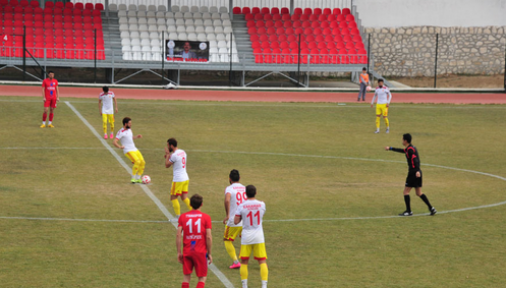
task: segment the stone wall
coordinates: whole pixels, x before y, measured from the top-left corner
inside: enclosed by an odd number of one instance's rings
[[[505,49],[506,41],[506,27],[443,27],[421,26],[419,27],[380,28],[365,28],[364,43],[367,47],[367,38],[369,33],[371,37],[371,52],[374,70],[385,76],[434,76],[436,43],[436,34],[439,34],[438,55],[438,75],[451,74],[504,74]]]

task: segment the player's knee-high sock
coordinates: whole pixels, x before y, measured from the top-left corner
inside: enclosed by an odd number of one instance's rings
[[[51,113],[49,115],[49,123],[51,124],[53,120],[54,115],[55,114]]]
[[[104,122],[103,120],[103,128],[104,134],[107,134],[107,120],[106,118]]]
[[[376,117],[376,128],[379,129],[380,127],[380,117]]]
[[[424,194],[423,193],[420,197],[428,207],[430,210],[432,207],[432,206],[429,201],[426,195]]]
[[[247,288],[248,272],[248,265],[246,264],[242,264],[240,268],[240,273],[242,285],[243,288]]]
[[[411,211],[410,202],[410,195],[404,195],[404,199],[406,207],[406,211]]]
[[[197,286],[195,287],[198,288],[204,288],[205,286],[205,282],[198,282]]]
[[[180,205],[177,199],[173,199],[175,200],[171,200],[172,204],[173,204],[173,208],[176,215],[177,216],[181,215],[180,214]]]
[[[388,117],[385,117],[384,119],[387,129],[389,126],[389,122]]]
[[[268,267],[266,263],[262,263],[261,265],[260,263],[260,272],[262,283],[263,286],[265,284],[263,283],[268,281]]]
[[[189,210],[190,211],[192,211],[193,210],[190,204],[190,202],[189,198],[185,198],[183,201],[186,205]]]
[[[189,288],[190,287],[188,282],[183,282],[181,287],[184,288]]]
[[[235,248],[232,241],[224,241],[224,244],[227,252],[231,258],[234,262],[235,263],[236,263],[238,259],[237,258]]]
[[[47,119],[47,114],[45,111],[43,114],[42,120],[43,118],[43,123],[44,125]]]

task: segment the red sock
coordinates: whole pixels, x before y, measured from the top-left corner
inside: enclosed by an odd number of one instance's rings
[[[47,113],[43,113],[43,121],[45,122],[47,118]]]
[[[182,284],[182,288],[189,288],[190,287],[188,282],[183,282]]]
[[[205,286],[205,282],[198,282],[197,286],[195,287],[198,288],[204,288]]]
[[[51,113],[49,115],[49,121],[53,121],[53,115],[55,114]]]

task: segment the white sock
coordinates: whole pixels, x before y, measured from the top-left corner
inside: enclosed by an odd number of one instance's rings
[[[138,180],[141,179],[141,175],[136,175],[136,179]]]
[[[241,280],[242,284],[242,288],[248,288],[247,282],[248,282],[247,278],[246,280]]]
[[[43,120],[42,125],[45,125],[47,123],[44,121]]]
[[[49,125],[53,124],[52,123],[52,121],[49,121]]]
[[[237,260],[236,260],[232,263],[237,264],[240,262]]]
[[[267,288],[267,283],[268,281],[261,280],[263,281],[261,281],[262,283],[262,288]]]

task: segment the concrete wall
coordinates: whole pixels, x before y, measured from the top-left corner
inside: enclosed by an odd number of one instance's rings
[[[463,27],[506,26],[506,0],[353,0],[362,21],[362,26],[376,28],[386,27],[419,26]]]

